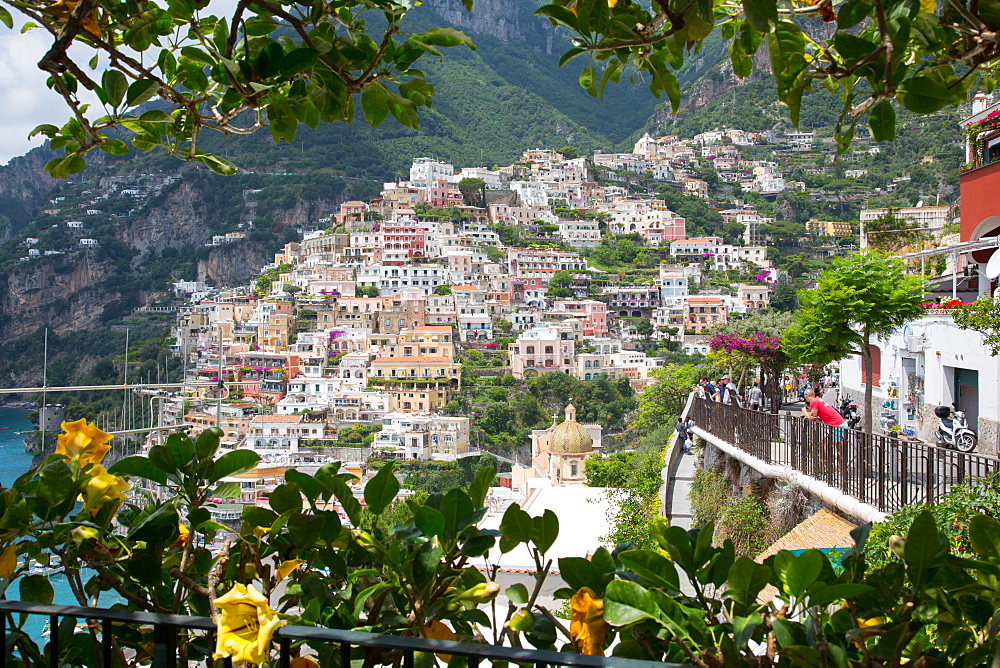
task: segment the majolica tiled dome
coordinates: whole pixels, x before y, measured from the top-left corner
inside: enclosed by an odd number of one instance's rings
[[[565,408],[566,416],[565,421],[554,428],[549,439],[549,451],[556,454],[577,454],[593,452],[593,439],[584,427],[575,421],[575,406],[569,405]]]

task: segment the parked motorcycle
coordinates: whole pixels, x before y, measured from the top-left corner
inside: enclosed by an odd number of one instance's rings
[[[968,426],[964,412],[955,410],[951,407],[942,405],[935,408],[935,414],[939,420],[936,432],[937,440],[944,445],[966,453],[971,452],[975,449],[977,442],[977,436]]]
[[[861,417],[857,405],[851,401],[849,397],[843,397],[837,410],[847,422],[850,429],[857,429],[861,421]]]

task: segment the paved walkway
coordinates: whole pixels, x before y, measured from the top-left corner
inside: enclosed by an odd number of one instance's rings
[[[664,489],[664,495],[660,498],[665,498],[666,490],[670,490],[669,512],[665,506],[661,510],[672,526],[679,526],[685,529],[691,528],[692,522],[692,512],[689,494],[695,472],[695,455],[689,453],[680,456],[673,471],[669,471],[665,468],[663,472],[665,484]],[[671,488],[670,480],[674,481]]]

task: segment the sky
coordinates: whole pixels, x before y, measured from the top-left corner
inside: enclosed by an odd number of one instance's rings
[[[40,145],[44,139],[40,136],[28,141],[28,135],[34,127],[45,122],[61,126],[69,117],[71,112],[58,95],[45,86],[46,76],[36,65],[52,43],[48,33],[41,29],[34,29],[25,34],[19,34],[20,26],[16,24],[13,32],[0,25],[0,163],[5,164],[12,158],[23,154],[32,147]]]
[[[48,32],[41,28],[35,28],[24,34],[19,33],[25,19],[13,11],[15,25],[13,31],[0,24],[0,164],[7,164],[11,158],[25,154],[30,148],[43,144],[44,136],[28,140],[28,134],[37,126],[47,122],[61,127],[72,114],[58,94],[48,89],[45,84],[47,76],[36,66],[53,41]],[[70,51],[77,63],[85,68],[94,51],[81,44],[72,46]],[[237,0],[212,0],[208,11],[218,14],[231,14]],[[85,102],[96,103],[96,96],[82,97]]]

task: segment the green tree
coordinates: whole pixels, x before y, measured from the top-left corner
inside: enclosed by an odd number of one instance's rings
[[[874,339],[887,336],[922,313],[923,282],[920,277],[907,275],[902,261],[875,250],[867,250],[834,260],[832,265],[820,275],[816,289],[799,291],[800,308],[796,313],[796,320],[786,333],[794,355],[804,362],[827,364],[853,353],[861,353],[866,378],[864,404],[864,430],[870,434],[872,426],[872,365],[871,343]]]
[[[786,277],[781,277],[776,283],[770,298],[770,307],[778,311],[787,312],[792,312],[798,308],[798,304],[797,289],[795,283]]]
[[[567,160],[573,160],[579,157],[579,153],[577,149],[569,145],[556,149],[556,152],[560,154]]]
[[[681,413],[694,384],[699,380],[701,369],[693,364],[668,364],[661,369],[650,372],[655,381],[639,395],[639,413],[633,425],[642,433],[649,432],[662,425],[672,424]]]
[[[568,271],[563,270],[554,272],[548,284],[547,296],[551,298],[560,298],[573,297],[574,295],[572,274]]]
[[[434,293],[441,296],[447,296],[452,294],[452,290],[450,284],[441,284],[435,288]]]
[[[905,247],[917,244],[932,237],[925,228],[920,228],[920,224],[897,217],[898,209],[889,207],[885,214],[873,220],[862,223],[864,237],[867,241],[868,246],[890,253],[895,252]]]
[[[654,328],[649,318],[640,318],[635,325],[636,331],[641,337],[647,338],[651,336],[654,330]]]
[[[485,195],[485,181],[480,178],[465,177],[461,179],[458,184],[458,189],[462,194],[466,205],[473,206],[483,206]]]
[[[378,288],[374,286],[355,286],[355,297],[364,297],[373,298],[379,296]]]

